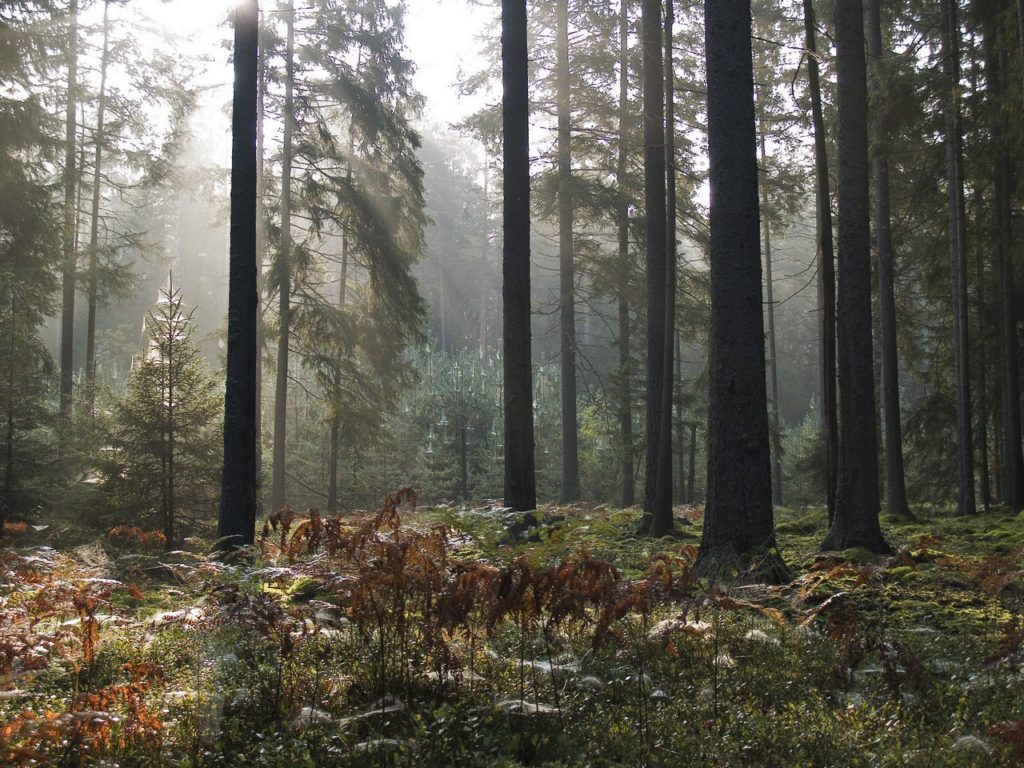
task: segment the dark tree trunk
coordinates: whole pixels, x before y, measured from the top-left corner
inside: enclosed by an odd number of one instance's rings
[[[575,276],[573,246],[573,216],[571,188],[572,184],[570,119],[571,115],[568,28],[568,0],[558,0],[557,12],[557,143],[559,184],[558,191],[560,281],[560,359],[562,464],[560,500],[563,504],[579,499],[578,437],[575,352],[576,348],[575,319]]]
[[[674,414],[673,451],[675,464],[673,476],[674,496],[677,504],[686,504],[686,485],[685,426],[683,422],[683,387],[681,357],[681,336],[676,332],[675,337],[674,362]]]
[[[644,150],[646,265],[645,291],[647,316],[646,324],[647,334],[646,390],[644,519],[640,530],[658,534],[671,530],[672,522],[671,497],[664,494],[659,469],[662,462],[663,388],[667,379],[665,366],[666,288],[666,182],[662,24],[660,0],[642,0],[642,17]]]
[[[862,546],[874,552],[890,551],[879,526],[878,450],[875,411],[872,339],[866,61],[865,57],[863,6],[861,0],[836,0],[836,48],[837,54],[839,219],[838,224],[839,267],[838,271],[837,324],[839,388],[839,455],[835,515],[823,547],[833,549]]]
[[[332,514],[337,513],[339,504],[338,482],[341,424],[341,413],[336,409],[331,420],[329,437],[328,478],[327,511]],[[349,257],[349,241],[347,233],[342,231],[342,250],[339,280],[339,309],[344,309],[346,304]],[[341,384],[340,360],[334,372],[333,382],[335,395],[339,392]],[[352,172],[348,171],[349,180]]]
[[[693,422],[690,426],[690,443],[687,478],[686,502],[691,504],[695,503],[695,477],[696,459],[697,437],[697,425]]]
[[[888,139],[885,133],[887,103],[881,91],[879,66],[884,54],[881,29],[880,0],[867,0],[867,30],[868,52],[873,62],[873,76],[871,80],[871,93],[875,100],[874,117],[875,132],[872,171],[875,186],[874,209],[875,241],[878,254],[879,309],[881,360],[881,399],[885,453],[885,497],[888,508],[894,514],[906,518],[911,516],[906,494],[902,441],[894,280],[894,258],[891,227],[889,169],[887,145]]]
[[[536,485],[535,481],[531,341],[529,169],[527,17],[525,0],[502,0],[503,154],[503,304],[505,453],[504,472],[504,503],[517,510],[533,510],[536,506]]]
[[[290,341],[291,255],[292,248],[291,225],[291,181],[294,98],[294,3],[289,0],[285,10],[287,30],[285,61],[285,94],[283,110],[283,141],[282,148],[280,262],[278,268],[280,283],[278,327],[279,331],[274,406],[275,413],[274,426],[271,505],[273,511],[281,510],[286,502],[286,466],[287,410]]]
[[[768,205],[767,184],[763,184],[761,191],[761,198],[764,211],[762,216],[763,229],[767,331],[768,350],[767,355],[768,379],[770,386],[770,432],[772,459],[772,498],[775,505],[783,505],[782,484],[781,439],[778,391],[777,359],[774,308],[773,264],[772,260],[770,223],[766,212]],[[762,124],[760,139],[760,153],[762,164],[766,162],[765,130]]]
[[[836,372],[836,309],[833,230],[830,198],[829,171],[820,88],[813,0],[803,0],[805,32],[805,44],[808,51],[808,73],[813,125],[816,187],[816,211],[818,238],[819,339],[821,419],[826,451],[826,494],[829,524],[834,520],[836,484],[838,463],[838,429]]]
[[[76,247],[77,221],[76,186],[77,182],[76,159],[77,121],[76,101],[78,94],[77,78],[78,58],[78,0],[70,0],[68,11],[67,50],[67,97],[65,115],[66,124],[65,145],[65,163],[63,171],[64,199],[64,214],[60,359],[60,416],[65,423],[70,420],[73,400],[74,334],[74,322],[77,268],[77,251]]]
[[[109,56],[109,0],[105,0],[103,16],[103,40],[100,67],[100,84],[97,109],[97,120],[94,138],[94,180],[92,194],[89,251],[87,332],[86,353],[86,388],[87,406],[90,417],[94,416],[96,360],[96,330],[98,295],[98,241],[102,169],[102,156],[104,137],[104,127],[106,100],[106,85]]]
[[[11,323],[8,338],[9,352],[7,378],[6,384],[7,388],[5,446],[4,502],[0,508],[0,539],[4,538],[4,526],[11,518],[14,512],[15,501],[14,496],[14,477],[15,473],[14,458],[15,418],[15,367],[16,348],[15,344],[18,334],[16,330],[17,310],[15,287],[12,280],[8,285]]]
[[[478,355],[481,360],[484,358],[487,348],[488,286],[488,280],[482,278],[488,272],[489,240],[490,235],[489,224],[489,217],[486,212],[490,210],[489,195],[489,168],[485,148],[485,153],[483,165],[483,198],[485,209],[484,225],[481,230],[481,246],[480,259],[481,277],[478,288]]]
[[[255,415],[256,455],[257,478],[262,471],[263,406],[263,375],[264,321],[267,304],[264,299],[264,271],[266,255],[267,227],[264,197],[266,185],[264,163],[265,127],[265,111],[264,106],[266,87],[266,54],[260,39],[257,50],[258,64],[257,78],[256,171],[256,222],[257,306],[255,392],[256,409]],[[256,506],[263,506],[258,493]]]
[[[945,0],[942,39],[943,67],[949,93],[945,107],[945,149],[948,210],[948,233],[952,288],[954,369],[957,421],[957,458],[958,492],[957,515],[970,515],[976,512],[975,501],[971,407],[969,333],[967,289],[967,237],[965,217],[959,88],[960,73],[959,54],[959,33],[955,0]]]
[[[1021,443],[1021,422],[1016,295],[1013,256],[1010,164],[1006,142],[1007,127],[1000,106],[1005,95],[1001,63],[995,49],[995,13],[987,15],[984,32],[985,62],[991,108],[991,136],[995,151],[993,213],[996,232],[1000,290],[1001,426],[1002,437],[1001,454],[1003,469],[999,482],[1001,486],[1000,499],[1016,513],[1024,509],[1024,460]],[[1024,0],[1018,3],[1018,20],[1024,33]],[[1022,40],[1021,62],[1024,67],[1024,40]]]
[[[705,41],[707,69],[710,182],[710,289],[708,459],[707,500],[699,560],[706,571],[732,567],[751,555],[774,546],[774,526],[771,496],[769,432],[766,388],[755,117],[749,0],[717,1],[705,3]]]
[[[235,76],[233,93],[229,296],[222,491],[218,528],[221,549],[229,549],[253,543],[256,513],[256,389],[258,300],[257,291],[256,220],[256,152],[258,37],[258,4],[256,0],[237,3],[235,10],[234,72]]]
[[[629,292],[632,274],[629,252],[629,204],[626,179],[629,148],[628,60],[628,0],[620,0],[619,53],[618,151],[616,177],[620,197],[616,213],[617,220],[618,262],[621,270],[618,297],[618,336],[620,385],[619,404],[619,423],[622,448],[622,507],[629,507],[635,503],[635,488],[633,438],[631,336]]]
[[[675,341],[676,255],[677,251],[676,236],[676,183],[674,137],[675,130],[673,41],[674,31],[674,0],[665,0],[664,45],[666,208],[666,243],[664,290],[664,349],[662,362],[664,374],[661,384],[661,396],[658,463],[656,509],[660,512],[652,518],[651,533],[657,537],[670,533],[674,526],[672,499],[673,481],[673,406],[675,390]]]

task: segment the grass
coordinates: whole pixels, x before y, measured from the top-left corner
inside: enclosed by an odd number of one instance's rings
[[[820,553],[825,514],[817,509],[777,511],[779,548],[797,577],[781,587],[706,582],[690,569],[700,533],[700,509],[678,510],[692,520],[672,539],[635,537],[639,512],[598,507],[544,508],[528,542],[509,537],[494,510],[442,508],[399,512],[396,498],[378,516],[341,523],[287,521],[287,532],[271,531],[252,563],[221,563],[194,552],[161,553],[158,542],[124,532],[68,551],[28,530],[0,553],[0,765],[365,766],[1001,766],[1024,761],[1022,646],[1024,639],[1024,521],[997,511],[963,519],[925,508],[913,524],[888,520],[884,530],[898,555],[882,559],[865,552]]]

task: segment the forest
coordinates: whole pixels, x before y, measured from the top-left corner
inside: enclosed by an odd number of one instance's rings
[[[1024,764],[1024,485],[1019,336],[1024,304],[1024,0],[432,0],[0,0],[0,766],[418,766],[614,768],[618,766],[1008,766]]]

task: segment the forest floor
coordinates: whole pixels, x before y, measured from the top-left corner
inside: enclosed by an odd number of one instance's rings
[[[340,520],[278,516],[247,561],[223,562],[207,557],[208,544],[193,541],[191,551],[164,553],[159,537],[126,528],[69,549],[53,531],[18,530],[0,551],[0,765],[249,766],[993,766],[1024,764],[1024,520],[996,511],[965,519],[921,508],[918,523],[884,522],[895,556],[877,557],[862,551],[819,553],[826,517],[821,509],[777,511],[779,550],[796,575],[788,584],[709,583],[692,569],[700,531],[700,508],[678,508],[679,534],[660,541],[634,536],[640,512],[583,505],[542,509],[521,542],[509,534],[509,515],[493,509],[412,508],[395,496],[379,512]]]

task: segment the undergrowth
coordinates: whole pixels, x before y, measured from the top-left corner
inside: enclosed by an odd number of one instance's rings
[[[999,766],[1023,761],[1024,523],[998,512],[956,520],[921,509],[920,522],[887,526],[897,555],[881,559],[859,551],[819,553],[825,517],[818,509],[780,511],[779,545],[798,577],[780,587],[707,582],[693,571],[701,509],[681,509],[678,536],[661,540],[635,537],[638,511],[584,506],[542,509],[524,536],[509,530],[499,509],[418,509],[408,488],[390,497],[377,513],[344,519],[284,510],[270,517],[250,557],[224,562],[193,552],[163,553],[159,536],[122,526],[100,542],[63,551],[31,541],[31,530],[0,554],[0,765],[365,766],[740,766]]]

